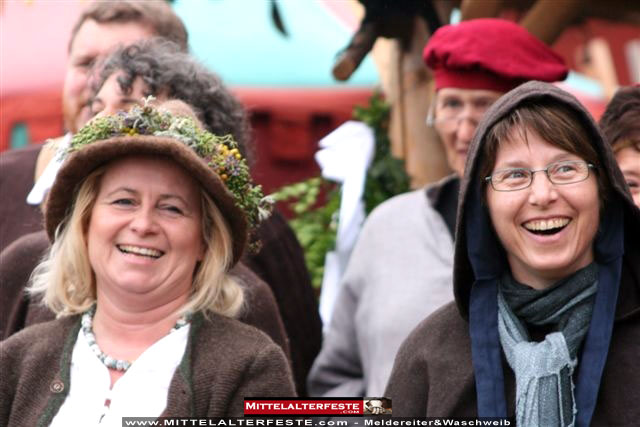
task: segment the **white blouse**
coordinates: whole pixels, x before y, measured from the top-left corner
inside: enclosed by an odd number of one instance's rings
[[[164,337],[145,350],[110,390],[111,381],[108,369],[97,357],[88,344],[81,329],[72,353],[69,394],[51,423],[51,427],[66,427],[76,425],[89,426],[122,426],[122,417],[158,417],[166,407],[170,383],[174,373],[185,353],[190,325],[186,325]],[[105,405],[106,400],[110,400],[110,406]]]

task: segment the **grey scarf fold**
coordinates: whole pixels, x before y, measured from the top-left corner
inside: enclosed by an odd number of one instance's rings
[[[575,422],[575,405],[572,376],[577,363],[577,353],[589,327],[597,285],[597,265],[593,263],[541,292],[517,282],[508,273],[501,279],[498,300],[499,313],[498,318],[500,341],[508,362],[516,376],[516,419],[518,427],[551,426],[572,427]],[[531,341],[526,325],[550,325],[553,331],[540,342]]]

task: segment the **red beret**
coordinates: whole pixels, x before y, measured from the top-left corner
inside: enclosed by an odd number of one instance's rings
[[[516,23],[500,19],[476,19],[442,27],[433,34],[424,49],[423,58],[427,66],[433,70],[437,89],[448,87],[467,89],[485,89],[506,92],[529,80],[537,80],[551,82],[565,79],[568,71],[563,59],[546,45]]]

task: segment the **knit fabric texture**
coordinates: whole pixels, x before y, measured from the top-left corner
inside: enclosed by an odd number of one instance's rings
[[[545,290],[537,290],[519,283],[507,273],[502,278],[498,295],[500,341],[508,362],[516,375],[516,423],[521,427],[553,425],[567,427],[574,426],[576,409],[572,376],[577,363],[577,351],[588,330],[597,286],[597,265],[593,263]],[[552,325],[554,332],[547,334],[542,342],[531,341],[526,325]]]
[[[193,318],[185,354],[171,381],[167,404],[162,416],[171,417],[243,417],[243,401],[245,397],[295,397],[295,392],[288,363],[281,349],[257,329],[213,313],[208,313],[208,319],[198,312]],[[48,426],[69,392],[71,354],[80,326],[80,316],[70,316],[30,327],[13,335],[0,346],[0,358],[3,375],[0,384],[0,425],[9,427],[34,426]]]

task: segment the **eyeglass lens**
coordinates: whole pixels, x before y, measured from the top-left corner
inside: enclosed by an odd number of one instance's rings
[[[537,170],[533,170],[525,168],[513,168],[498,170],[491,175],[491,183],[495,190],[502,191],[512,191],[526,188],[532,184],[533,176],[536,172],[545,172],[549,180],[554,184],[561,185],[579,182],[586,179],[589,173],[589,165],[583,161],[564,161],[550,164],[545,169]]]
[[[454,96],[447,96],[437,100],[438,106],[436,110],[436,115],[435,122],[443,122],[458,123],[466,118],[477,124],[496,99],[485,97],[481,97],[466,101]]]

